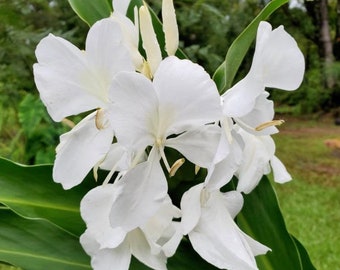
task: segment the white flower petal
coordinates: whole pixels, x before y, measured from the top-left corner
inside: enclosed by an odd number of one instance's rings
[[[89,172],[100,160],[104,158],[110,147],[113,137],[113,129],[109,126],[99,130],[95,123],[96,111],[85,118],[74,127],[70,132],[63,134],[60,138],[60,143],[56,149],[57,153],[53,169],[53,178],[55,182],[62,184],[64,189],[69,189],[82,182],[82,181]]]
[[[149,219],[146,224],[140,226],[141,230],[145,233],[147,239],[156,242],[161,238],[164,232],[172,222],[173,217],[179,217],[180,215],[180,210],[172,204],[171,200],[169,196],[167,196],[163,202],[163,203],[154,216]]]
[[[254,256],[265,254],[269,251],[271,251],[271,249],[257,241],[250,237],[246,234],[244,232],[240,231],[243,236],[247,242],[251,249]]]
[[[197,224],[200,218],[201,214],[201,192],[203,188],[203,183],[195,186],[194,186],[184,193],[181,200],[181,206],[182,216],[181,221],[182,233],[185,235],[192,231],[193,229]]]
[[[64,118],[70,115],[74,115],[96,108],[105,106],[105,101],[92,95],[95,90],[91,87],[96,84],[96,80],[93,78],[91,69],[86,59],[85,54],[68,41],[50,34],[49,36],[41,40],[36,49],[36,55],[38,63],[34,64],[34,79],[42,100],[51,116],[54,121],[60,121]]]
[[[183,237],[183,235],[181,231],[181,227],[179,222],[173,222],[171,228],[172,229],[171,233],[171,237],[166,238],[169,239],[162,247],[162,251],[164,252],[165,256],[170,257],[174,255]]]
[[[257,73],[257,76],[263,76],[264,85],[267,87],[277,88],[287,90],[294,90],[300,86],[303,78],[305,67],[304,57],[293,37],[286,32],[282,26],[279,27],[271,31],[271,26],[266,22],[260,22],[257,33],[258,37],[253,62],[250,73]]]
[[[100,248],[115,248],[122,243],[125,237],[127,232],[122,230],[121,228],[112,228],[110,224],[109,217],[111,207],[118,194],[119,190],[112,184],[107,184],[105,185],[99,186],[89,191],[84,197],[81,202],[80,209],[81,215],[87,226],[87,231],[91,236],[99,244]]]
[[[243,197],[241,193],[236,191],[228,191],[230,192],[222,193],[223,197],[224,204],[232,218],[234,219],[236,216],[241,210],[243,206],[243,201],[244,203]]]
[[[100,83],[102,87],[100,89],[104,91],[103,95],[108,96],[109,86],[114,75],[120,71],[134,71],[134,67],[129,52],[123,43],[123,34],[119,24],[110,18],[106,18],[96,22],[89,30],[86,41],[86,53],[94,72],[93,76],[97,78],[97,83]]]
[[[222,95],[223,101],[223,112],[225,116],[232,117],[241,117],[248,114],[253,110],[257,96],[263,92],[265,88],[262,81],[257,79],[249,73],[246,77],[241,80],[230,89]]]
[[[112,83],[111,99],[117,101],[112,106],[111,110],[113,117],[112,124],[118,141],[124,145],[132,145],[137,149],[143,148],[154,143],[154,137],[152,133],[156,128],[158,124],[157,110],[158,106],[158,102],[157,97],[151,82],[141,74],[135,73],[122,72],[117,74]]]
[[[80,238],[80,242],[84,249],[91,257],[91,265],[94,270],[110,270],[115,269],[124,270],[128,270],[129,268],[131,257],[131,253],[127,242],[123,242],[121,245],[116,248],[112,249],[108,248],[100,249],[99,246],[92,237],[86,231]]]
[[[140,229],[136,229],[131,232],[130,232],[128,236],[128,240],[130,244],[130,248],[133,255],[140,261],[153,269],[158,270],[166,270],[166,257],[161,251],[157,254],[152,254],[151,251],[150,246],[142,231]]]
[[[234,139],[233,143],[230,146],[231,150],[228,156],[214,166],[208,170],[208,174],[206,178],[205,183],[206,189],[211,190],[218,190],[230,181],[237,170],[241,163],[242,155],[242,151],[237,141]]]
[[[159,109],[160,119],[172,118],[172,125],[169,127],[167,135],[180,133],[190,128],[217,121],[220,119],[222,114],[220,104],[220,97],[215,84],[211,79],[209,75],[202,67],[187,60],[181,60],[173,56],[163,59],[154,76],[153,84],[157,92],[159,100]]]
[[[111,19],[104,19],[97,22],[90,28],[86,42],[86,51],[81,51],[69,42],[61,38],[50,35],[42,40],[38,45],[36,51],[36,55],[38,63],[34,65],[34,71],[35,81],[43,102],[46,106],[51,116],[55,121],[59,121],[67,116],[76,114],[93,109],[105,107],[109,100],[108,92],[113,75],[119,71],[133,71],[134,69],[130,55],[127,49],[123,44],[122,39],[122,33],[119,24]]]
[[[120,25],[124,40],[124,44],[128,49],[136,70],[141,71],[143,64],[143,58],[138,49],[139,43],[139,31],[138,24],[136,25],[132,23],[132,21],[121,13],[117,12],[113,12],[113,13],[110,18],[116,22]]]
[[[238,269],[251,270],[257,269],[256,262],[251,249],[243,235],[233,220],[224,204],[225,204],[222,194],[218,191],[217,192],[211,193],[204,205],[203,205],[201,218],[197,226],[189,234],[189,238],[194,248],[200,255],[203,258],[210,263],[221,269]]]
[[[132,0],[113,0],[112,3],[112,7],[113,5],[114,12],[118,12],[124,15],[126,15],[129,5],[131,1]]]
[[[274,181],[278,183],[285,183],[292,180],[292,178],[291,176],[286,169],[283,163],[275,156],[273,156],[270,161],[270,162],[273,172],[274,177]]]
[[[246,193],[250,193],[256,186],[259,182],[263,175],[268,173],[269,163],[275,152],[275,144],[270,136],[256,136],[240,129],[239,133],[244,141],[245,144],[243,152],[243,160],[237,174],[239,180],[237,188],[238,191]]]
[[[218,126],[212,125],[206,125],[201,127],[194,130],[190,130],[174,138],[168,139],[165,145],[169,147],[173,148],[177,150],[182,154],[190,161],[195,164],[201,167],[207,168],[211,166],[213,162],[217,148],[220,142],[221,130]]]
[[[278,129],[274,126],[270,126],[262,130],[256,132],[255,128],[264,123],[272,121],[274,117],[274,105],[273,101],[267,99],[269,93],[265,91],[256,98],[254,107],[252,111],[246,115],[242,117],[238,118],[234,118],[234,119],[238,125],[247,131],[258,136],[261,135],[268,135],[273,134],[278,132]]]
[[[118,195],[112,207],[110,214],[111,227],[121,227],[126,231],[130,231],[146,223],[158,210],[161,206],[167,194],[167,182],[159,162],[159,157],[151,157],[156,155],[157,151],[151,151],[148,161],[139,164],[135,167],[127,172],[119,182],[115,184],[121,191]]]
[[[124,146],[119,143],[116,143],[112,144],[103,162],[100,163],[100,168],[105,170],[109,170],[109,171],[113,169],[113,167],[116,167],[116,171],[124,171],[128,169],[129,169],[130,165],[131,165],[132,157],[130,152],[128,148]]]

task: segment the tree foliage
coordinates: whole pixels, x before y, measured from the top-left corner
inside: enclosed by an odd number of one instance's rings
[[[0,112],[0,155],[26,163],[40,163],[52,162],[54,158],[54,147],[58,142],[59,134],[64,130],[52,122],[42,105],[38,100],[32,73],[32,66],[36,61],[34,53],[37,43],[49,33],[62,36],[83,47],[83,39],[88,28],[73,12],[66,1],[56,0],[51,1],[37,0],[16,0],[10,1],[0,0]]]

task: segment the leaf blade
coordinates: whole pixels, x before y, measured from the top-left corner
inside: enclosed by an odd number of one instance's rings
[[[258,241],[272,249],[272,252],[269,252],[265,255],[257,256],[256,258],[259,269],[267,269],[284,270],[286,269],[303,270],[303,268],[298,247],[296,245],[294,240],[288,232],[279,206],[275,192],[270,183],[267,177],[263,177],[259,184],[251,193],[244,196],[244,205],[242,211],[237,217],[237,223],[243,231]],[[305,252],[304,259],[308,258],[307,252]]]
[[[85,225],[81,218],[80,214],[79,205],[82,198],[95,184],[88,181],[70,190],[66,191],[62,189],[61,185],[54,183],[52,177],[52,165],[29,166],[25,166],[14,163],[5,159],[0,158],[0,202],[7,206],[15,212],[25,217],[39,219],[46,219],[58,226],[71,233],[79,236],[85,229]]]
[[[58,228],[46,221],[42,220],[31,220],[23,218],[8,210],[1,210],[0,213],[0,260],[20,267],[29,270],[42,270],[46,269],[55,270],[63,269],[68,270],[80,270],[91,269],[89,263],[89,257],[85,254],[80,246],[79,239]]]
[[[109,17],[112,11],[112,8],[111,1],[107,0],[95,0],[97,1],[89,0],[68,0],[69,3],[72,8],[78,16],[90,26],[94,24],[97,21],[104,18]]]

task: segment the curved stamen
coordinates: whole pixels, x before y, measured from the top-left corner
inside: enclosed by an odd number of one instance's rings
[[[179,159],[174,163],[170,169],[169,174],[170,177],[173,177],[176,173],[179,168],[184,164],[185,160],[184,158],[181,158]]]
[[[256,131],[260,131],[268,127],[274,126],[278,126],[283,124],[286,121],[282,120],[271,120],[273,121],[266,122],[262,124],[261,124],[255,128]]]

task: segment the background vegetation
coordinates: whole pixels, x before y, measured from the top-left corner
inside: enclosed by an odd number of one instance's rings
[[[315,0],[302,3],[299,8],[290,8],[286,6],[274,14],[270,20],[274,27],[284,24],[286,30],[295,37],[306,58],[306,77],[300,89],[295,92],[271,91],[272,97],[277,104],[278,112],[288,114],[290,121],[282,129],[281,133],[275,137],[278,155],[287,165],[295,179],[292,183],[278,187],[278,193],[289,228],[307,247],[318,269],[340,269],[339,223],[340,219],[339,205],[340,177],[339,167],[340,160],[337,154],[326,148],[323,141],[328,138],[340,138],[340,129],[333,125],[333,120],[340,115],[340,1],[332,0]],[[64,37],[83,49],[88,26],[75,15],[65,0],[0,0],[0,155],[15,161],[27,164],[53,163],[55,147],[58,143],[60,134],[69,128],[51,120],[39,99],[32,75],[32,66],[35,61],[34,50],[40,39],[50,33]],[[190,59],[203,65],[211,75],[224,59],[227,50],[231,43],[268,1],[264,0],[175,0],[181,38],[181,46]],[[246,58],[236,79],[241,79],[249,69],[253,50]],[[160,0],[148,1],[156,11],[160,10]]]

